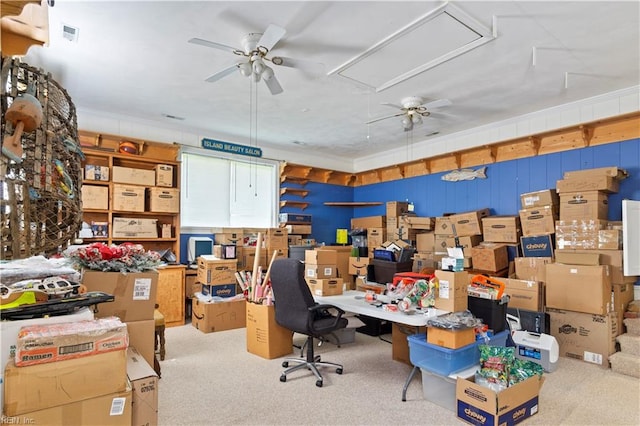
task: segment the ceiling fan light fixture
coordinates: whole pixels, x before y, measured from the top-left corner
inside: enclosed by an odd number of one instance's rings
[[[272,68],[268,66],[265,65],[264,67],[264,71],[262,73],[262,78],[266,81],[268,81],[272,79],[274,75],[274,72]]]
[[[412,114],[411,116],[411,120],[413,124],[422,124],[422,116],[419,114]]]
[[[239,63],[238,67],[242,76],[249,77],[252,73],[252,67],[250,63],[249,62]]]
[[[413,127],[413,121],[408,117],[404,117],[402,120],[402,124],[405,130],[411,130]]]
[[[257,83],[258,82],[261,80],[261,74],[255,72],[251,74],[252,80]]]

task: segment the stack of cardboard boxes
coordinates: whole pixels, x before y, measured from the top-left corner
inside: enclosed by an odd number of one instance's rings
[[[337,252],[334,250],[305,250],[305,279],[313,295],[320,296],[338,295],[343,293],[343,278],[338,278],[337,265],[338,261]]]

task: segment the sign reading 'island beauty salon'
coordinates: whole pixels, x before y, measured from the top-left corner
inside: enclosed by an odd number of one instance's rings
[[[262,151],[260,148],[248,146],[241,145],[228,142],[219,141],[211,139],[203,138],[202,141],[202,147],[206,149],[224,152],[241,155],[256,157],[262,157]]]

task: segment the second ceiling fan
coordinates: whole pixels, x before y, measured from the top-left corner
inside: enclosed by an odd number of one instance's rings
[[[266,62],[270,62],[274,65],[304,69],[323,67],[323,65],[281,56],[267,56],[271,50],[286,33],[285,29],[271,23],[263,33],[250,33],[244,36],[241,41],[242,49],[198,38],[191,38],[189,42],[195,44],[227,51],[244,58],[244,60],[239,61],[217,72],[206,79],[207,82],[215,82],[238,70],[243,76],[252,78],[256,82],[263,80],[271,93],[275,95],[284,92],[272,69]]]
[[[441,99],[425,103],[425,99],[419,96],[412,96],[401,99],[401,105],[398,105],[384,102],[382,105],[390,106],[399,109],[400,112],[376,118],[365,123],[368,124],[391,118],[403,116],[402,123],[404,131],[408,131],[413,130],[414,126],[422,123],[422,118],[430,116],[433,109],[444,107],[453,104],[447,99]]]

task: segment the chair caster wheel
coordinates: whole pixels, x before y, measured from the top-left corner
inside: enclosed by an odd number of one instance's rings
[[[341,368],[337,368],[336,371],[337,374],[341,375],[343,373],[343,369]]]
[[[316,380],[316,385],[317,387],[321,387],[323,386],[323,382],[322,380],[318,380],[317,382]]]
[[[282,362],[282,367],[284,368],[288,368],[289,364],[287,361],[283,361],[285,362]]]
[[[280,381],[282,382],[286,382],[286,375],[281,375],[280,377]]]
[[[321,362],[321,357],[320,355],[316,355],[314,358],[314,362]]]

